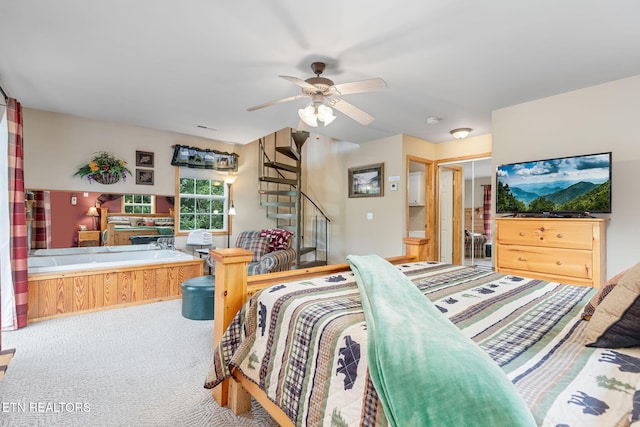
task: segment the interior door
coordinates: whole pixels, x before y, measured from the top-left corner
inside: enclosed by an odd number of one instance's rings
[[[445,165],[441,165],[439,169],[439,182],[440,202],[439,206],[440,244],[440,261],[455,264],[461,264],[462,254],[462,168],[458,166]]]

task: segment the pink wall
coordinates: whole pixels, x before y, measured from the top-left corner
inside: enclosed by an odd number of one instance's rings
[[[63,248],[77,246],[77,241],[79,225],[86,225],[88,230],[92,230],[96,229],[94,219],[86,215],[89,207],[94,206],[101,193],[88,193],[88,197],[84,197],[84,193],[63,192],[59,191],[51,191],[51,225],[52,248]],[[76,197],[77,201],[76,205],[71,204],[72,195]]]
[[[52,240],[51,245],[52,248],[65,248],[77,246],[77,242],[79,225],[86,225],[87,230],[92,230],[99,229],[99,223],[96,227],[93,217],[85,215],[91,206],[95,206],[97,199],[101,196],[102,192],[89,192],[86,198],[83,192],[75,192],[51,191],[51,236]],[[157,213],[168,213],[174,207],[163,197],[157,197],[156,202],[156,209]],[[112,201],[106,202],[100,206],[108,208],[109,212],[120,212],[121,208],[121,200],[117,199]],[[71,199],[74,195],[78,201],[76,205],[71,205]]]

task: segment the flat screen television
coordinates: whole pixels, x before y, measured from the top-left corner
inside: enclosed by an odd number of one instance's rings
[[[592,213],[611,213],[611,152],[583,155],[543,160],[506,164],[497,167],[496,213],[526,216],[588,216]]]

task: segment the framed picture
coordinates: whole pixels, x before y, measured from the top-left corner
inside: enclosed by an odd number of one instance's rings
[[[153,152],[141,151],[136,150],[136,166],[147,167],[154,167],[154,154]]]
[[[153,170],[143,169],[136,169],[136,184],[141,185],[153,185],[154,183],[154,172]]]
[[[360,197],[380,197],[384,195],[384,163],[379,163],[365,166],[349,168],[348,172],[349,198]]]

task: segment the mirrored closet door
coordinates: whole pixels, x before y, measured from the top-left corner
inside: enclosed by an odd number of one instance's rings
[[[439,210],[440,244],[440,258],[441,262],[458,263],[492,269],[492,245],[491,214],[492,210],[491,195],[492,175],[490,158],[481,158],[449,163],[440,163],[439,168],[439,183],[440,206]],[[458,179],[451,179],[452,173],[454,177],[458,174]]]

